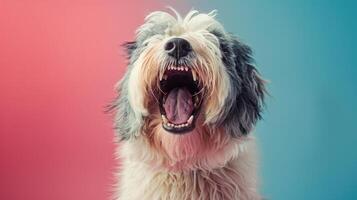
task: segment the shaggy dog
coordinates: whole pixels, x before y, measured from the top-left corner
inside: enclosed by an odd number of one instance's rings
[[[252,64],[251,49],[225,30],[221,24],[216,20],[214,11],[207,14],[191,11],[183,18],[173,10],[175,17],[166,12],[153,12],[146,17],[145,22],[137,31],[135,41],[125,44],[129,60],[127,71],[117,87],[119,95],[113,106],[116,113],[115,122],[116,131],[121,141],[118,156],[123,160],[115,199],[128,200],[250,200],[262,199],[257,190],[256,159],[254,138],[249,134],[260,116],[265,91],[264,82]]]

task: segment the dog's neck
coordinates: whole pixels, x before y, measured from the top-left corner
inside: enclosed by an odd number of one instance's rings
[[[138,146],[130,142],[123,144],[122,152],[123,158],[123,168],[120,179],[122,185],[126,186],[121,188],[120,199],[171,199],[206,200],[210,199],[219,200],[224,199],[255,200],[261,199],[257,191],[256,169],[255,168],[256,162],[254,154],[254,141],[251,140],[249,145],[246,144],[246,150],[242,151],[234,158],[229,159],[223,166],[209,170],[195,169],[189,170],[182,172],[176,171],[176,172],[161,170],[143,162],[144,158],[140,151],[134,149],[132,145]]]

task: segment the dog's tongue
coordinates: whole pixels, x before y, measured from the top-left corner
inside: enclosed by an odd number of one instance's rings
[[[171,123],[177,124],[181,124],[186,122],[192,113],[192,112],[194,108],[192,100],[192,96],[190,92],[185,88],[173,88],[169,93],[164,104],[164,108],[166,113],[166,116]]]

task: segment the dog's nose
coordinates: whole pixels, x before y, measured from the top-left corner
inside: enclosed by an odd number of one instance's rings
[[[165,51],[171,56],[177,58],[175,59],[179,59],[188,55],[188,53],[192,51],[192,48],[190,44],[187,40],[180,38],[171,38],[165,45]]]

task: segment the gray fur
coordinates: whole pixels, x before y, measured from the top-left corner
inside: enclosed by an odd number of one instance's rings
[[[242,43],[236,38],[229,34],[225,35],[221,33],[213,31],[213,32],[220,41],[220,47],[222,54],[222,60],[225,65],[228,72],[229,72],[231,83],[234,87],[231,87],[230,95],[226,100],[224,108],[224,115],[216,125],[217,126],[224,126],[227,133],[229,133],[233,136],[247,135],[255,124],[257,120],[261,118],[262,106],[264,102],[265,87],[264,85],[265,81],[260,77],[258,71],[253,65],[252,51],[250,47]]]
[[[220,43],[220,48],[222,55],[222,60],[229,75],[230,82],[232,87],[228,97],[225,101],[225,105],[223,108],[221,118],[214,124],[209,124],[214,128],[223,126],[230,135],[237,137],[248,134],[251,130],[257,120],[261,118],[262,105],[264,101],[264,94],[265,92],[264,81],[260,76],[253,64],[252,51],[248,46],[240,42],[233,36],[227,33],[219,27],[209,31],[216,36]],[[140,131],[142,124],[132,124],[139,119],[135,119],[133,111],[129,105],[128,94],[128,80],[133,64],[145,47],[145,40],[157,34],[164,34],[164,32],[170,24],[166,21],[161,24],[155,24],[153,23],[145,24],[145,28],[142,28],[135,42],[129,42],[124,45],[127,51],[129,63],[127,71],[120,83],[118,89],[119,96],[111,108],[116,112],[115,125],[119,138],[124,140],[130,138]]]
[[[129,103],[128,94],[128,81],[131,67],[128,67],[128,70],[121,81],[120,81],[118,89],[118,97],[111,107],[111,110],[114,110],[116,113],[115,118],[115,122],[114,126],[119,138],[122,140],[126,140],[130,138],[135,135],[140,127],[140,124],[134,124],[132,123],[136,121],[134,113]]]

